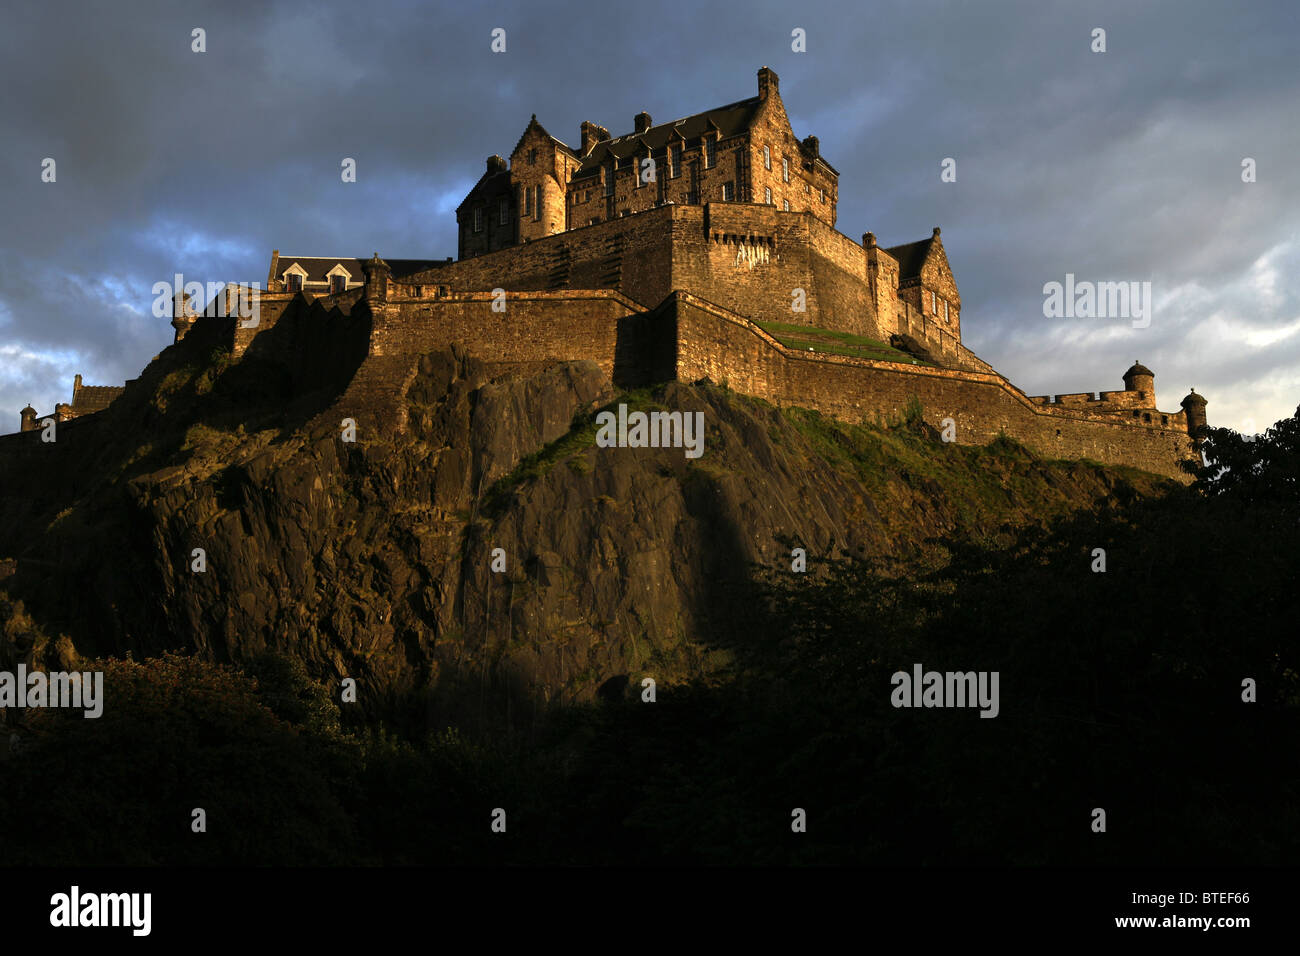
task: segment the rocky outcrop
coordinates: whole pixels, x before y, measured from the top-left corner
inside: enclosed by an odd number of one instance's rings
[[[790,573],[793,548],[805,549],[812,574],[821,558],[845,552],[901,561],[933,546],[933,536],[1040,520],[1160,480],[1135,474],[1126,479],[1092,465],[1042,462],[1021,451],[966,449],[903,432],[840,425],[801,410],[780,410],[709,384],[670,384],[621,396],[593,362],[556,363],[526,374],[502,377],[472,355],[454,349],[417,358],[405,378],[403,429],[360,426],[354,443],[342,440],[338,419],[350,393],[343,382],[299,398],[293,407],[266,408],[243,388],[251,372],[221,358],[186,366],[174,354],[110,409],[53,449],[0,457],[0,512],[13,518],[0,533],[1,590],[37,627],[6,631],[6,659],[191,650],[216,661],[245,661],[270,648],[302,659],[321,681],[357,678],[366,708],[390,708],[415,698],[434,708],[464,689],[513,695],[520,707],[593,696],[600,685],[650,675],[668,681],[705,671],[720,662],[756,572]],[[635,408],[702,412],[706,430],[703,456],[688,459],[681,448],[597,448],[593,412],[617,399]]]

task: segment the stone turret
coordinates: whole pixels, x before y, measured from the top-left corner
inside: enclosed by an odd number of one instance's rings
[[[37,412],[29,405],[21,409],[20,416],[21,425],[19,430],[25,432],[37,429]]]
[[[1201,430],[1207,426],[1206,410],[1207,400],[1192,388],[1190,392],[1180,403],[1184,410],[1187,423],[1188,433],[1194,438],[1198,437]]]
[[[379,257],[376,251],[371,259],[366,261],[363,265],[366,277],[365,296],[366,300],[372,302],[386,302],[389,296],[389,283],[391,276],[391,269],[386,262]]]
[[[1126,392],[1138,393],[1138,404],[1144,407],[1155,408],[1154,372],[1139,363],[1136,359],[1134,363],[1124,374],[1123,379]]]

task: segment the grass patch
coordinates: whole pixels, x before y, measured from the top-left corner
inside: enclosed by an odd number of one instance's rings
[[[906,364],[928,366],[932,365],[876,339],[823,328],[774,322],[754,322],[762,329],[786,347],[803,351],[812,350],[817,353],[840,355]]]

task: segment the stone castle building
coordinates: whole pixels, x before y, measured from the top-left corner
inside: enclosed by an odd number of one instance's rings
[[[708,379],[779,404],[809,407],[851,421],[893,416],[919,400],[925,419],[938,427],[951,420],[960,443],[979,444],[1005,433],[1044,455],[1125,464],[1188,481],[1181,463],[1195,457],[1196,436],[1205,424],[1205,399],[1192,391],[1175,411],[1157,410],[1153,373],[1137,362],[1123,375],[1123,390],[1030,397],[962,344],[961,298],[937,226],[926,239],[885,247],[868,231],[858,242],[837,230],[838,172],[821,154],[817,136],[796,137],[783,105],[775,72],[759,69],[756,96],[656,126],[645,111],[634,115],[632,131],[616,137],[595,123],[583,122],[576,147],[556,139],[532,116],[507,160],[495,154],[457,211],[457,261],[280,255],[273,251],[255,328],[224,318],[197,317],[180,301],[172,323],[179,343],[198,321],[224,321],[229,348],[239,357],[252,348],[291,364],[320,349],[316,342],[266,335],[292,314],[288,328],[327,328],[356,340],[363,355],[338,408],[368,414],[375,428],[404,428],[404,394],[421,354],[457,343],[506,372],[557,360],[593,359],[619,384]]]

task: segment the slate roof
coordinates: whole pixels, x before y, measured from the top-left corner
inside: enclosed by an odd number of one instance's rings
[[[109,404],[124,392],[126,386],[86,386],[82,385],[75,393],[72,408],[77,415],[91,414],[107,408]]]
[[[355,258],[321,257],[297,257],[280,255],[278,261],[276,279],[281,279],[285,271],[295,263],[301,266],[307,273],[306,281],[317,282],[325,282],[327,274],[338,264],[350,273],[351,281],[361,283],[365,281],[364,260]],[[447,264],[445,260],[432,260],[385,259],[391,270],[392,278],[397,279]]]
[[[884,250],[898,260],[898,280],[900,284],[910,279],[919,279],[921,275],[921,268],[925,263],[925,259],[930,253],[930,245],[935,241],[932,235],[929,239],[923,239],[918,242],[906,242],[899,246],[889,246]]]
[[[723,139],[743,132],[751,127],[761,100],[757,96],[692,115],[680,120],[653,126],[641,133],[632,133],[598,142],[587,155],[574,175],[574,179],[594,175],[608,159],[624,159],[631,156],[644,154],[645,147],[655,151],[664,149],[670,142],[694,139],[711,130],[717,129]]]

